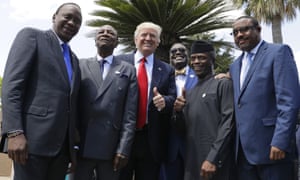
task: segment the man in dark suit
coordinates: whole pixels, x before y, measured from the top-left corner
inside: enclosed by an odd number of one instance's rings
[[[160,42],[161,27],[151,22],[144,22],[137,26],[134,36],[137,51],[133,54],[122,56],[125,60],[136,66],[137,71],[139,91],[139,102],[137,124],[136,132],[132,149],[128,164],[121,172],[120,180],[132,180],[133,175],[136,180],[157,180],[159,175],[160,164],[166,156],[171,113],[173,109],[173,104],[176,97],[176,88],[174,74],[175,76],[174,70],[170,65],[155,58],[154,53]],[[141,100],[146,97],[146,101],[145,105]],[[146,79],[141,81],[142,77]],[[141,95],[145,92],[145,96]],[[145,108],[145,112],[141,111]]]
[[[80,145],[78,165],[75,172],[75,180],[81,180],[91,179],[95,170],[97,180],[118,180],[120,169],[127,163],[134,137],[136,120],[137,98],[137,85],[135,69],[132,65],[112,55],[114,50],[118,43],[117,31],[111,26],[105,25],[100,27],[97,31],[95,40],[97,49],[97,56],[95,57],[80,60],[81,78],[81,83],[79,97],[79,110],[80,108],[79,124],[81,141]]]
[[[75,126],[77,115],[77,96],[79,87],[80,79],[78,60],[67,44],[79,30],[82,21],[81,10],[77,4],[71,3],[65,3],[60,6],[54,14],[52,18],[53,26],[51,30],[43,31],[31,28],[25,28],[18,33],[12,45],[7,61],[3,79],[2,100],[3,115],[2,132],[2,142],[4,146],[4,151],[7,150],[9,157],[13,160],[14,170],[14,180],[52,179],[63,180],[67,170],[69,162],[75,162],[75,154],[73,150],[75,143],[75,137],[76,133]],[[61,46],[64,43],[65,51]]]
[[[235,43],[243,52],[230,67],[230,74],[233,81],[234,89],[234,100],[237,129],[236,142],[236,153],[238,169],[238,175],[240,180],[274,180],[293,179],[293,163],[295,147],[295,131],[300,98],[299,95],[300,90],[296,66],[291,49],[287,45],[267,43],[261,39],[261,27],[255,18],[248,16],[242,16],[235,21],[233,25],[233,34]],[[247,71],[247,65],[251,65],[250,66]]]
[[[168,152],[168,157],[166,162],[161,170],[161,180],[166,179],[166,180],[170,179],[175,180],[183,180],[186,148],[185,135],[185,127],[183,121],[178,119],[181,116],[177,116],[177,114],[174,110],[171,121],[171,125],[169,137]],[[175,76],[177,93],[177,97],[182,95],[182,90],[189,90],[197,84],[198,79],[195,73],[188,64],[188,50],[183,44],[179,43],[174,43],[170,49],[169,53],[170,61],[171,65],[175,68]]]

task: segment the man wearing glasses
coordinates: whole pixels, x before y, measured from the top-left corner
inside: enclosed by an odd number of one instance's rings
[[[299,107],[299,84],[296,66],[290,46],[268,43],[261,39],[261,27],[255,18],[248,16],[242,16],[233,23],[233,34],[235,43],[243,52],[230,67],[230,74],[233,81],[234,91],[234,100],[237,132],[236,137],[236,154],[238,166],[238,176],[239,180],[274,180],[293,179],[293,164],[295,144],[295,129],[297,118],[297,114]]]
[[[183,180],[184,171],[185,151],[185,125],[182,120],[179,119],[178,113],[182,113],[181,111],[177,112],[174,110],[171,122],[171,126],[169,138],[168,151],[168,156],[167,161],[165,164],[165,172],[162,168],[161,175],[161,180],[167,179],[178,180]],[[170,49],[169,54],[170,63],[175,69],[175,78],[176,82],[177,96],[181,96],[183,91],[187,91],[194,87],[198,80],[198,79],[195,73],[188,64],[188,50],[183,44],[179,43],[174,43]]]

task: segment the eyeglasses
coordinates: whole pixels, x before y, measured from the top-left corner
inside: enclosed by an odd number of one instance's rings
[[[234,29],[233,30],[232,34],[231,32],[230,34],[234,36],[238,36],[236,35],[240,32],[241,33],[245,33],[249,31],[250,30],[254,29],[256,26],[243,26],[245,27],[242,27]]]
[[[174,48],[170,50],[170,53],[174,54],[178,51],[181,53],[185,53],[186,50],[183,48]]]

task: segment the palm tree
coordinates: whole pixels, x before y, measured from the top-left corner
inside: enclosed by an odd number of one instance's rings
[[[275,43],[281,43],[283,42],[282,37],[281,25],[284,20],[286,20],[290,21],[296,18],[297,9],[298,10],[300,10],[300,0],[245,0],[232,0],[233,3],[239,7],[245,6],[245,13],[248,15],[252,15],[258,19],[260,21],[264,22],[268,25],[272,24],[271,25],[272,27],[272,31],[273,41]]]
[[[172,44],[176,42],[189,43],[194,40],[191,36],[198,34],[207,33],[214,30],[231,27],[233,20],[229,18],[228,12],[232,11],[232,6],[228,6],[227,3],[222,0],[143,0],[96,0],[95,3],[103,8],[93,11],[91,15],[100,17],[97,19],[87,21],[87,25],[93,27],[98,27],[105,24],[111,25],[117,29],[119,35],[120,43],[125,46],[124,50],[127,51],[133,50],[135,47],[133,39],[133,34],[137,25],[145,21],[150,21],[159,25],[163,28],[160,45],[157,49],[155,54],[161,59],[168,62],[168,52]]]

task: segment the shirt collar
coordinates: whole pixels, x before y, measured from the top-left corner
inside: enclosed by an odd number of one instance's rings
[[[138,64],[140,60],[144,57],[140,51],[136,51],[135,55],[134,56],[135,64]],[[151,54],[150,55],[146,57],[147,63],[152,63],[154,60],[154,54],[153,53]]]
[[[108,64],[112,64],[113,56],[113,55],[108,56],[104,58],[97,54],[97,61],[101,61],[101,60],[105,59]]]
[[[264,40],[260,40],[260,42],[248,53],[251,53],[255,55],[256,55],[257,52],[263,41]]]
[[[60,45],[64,44],[65,42],[62,41],[53,29],[51,29],[55,35],[58,40]],[[67,42],[67,44],[68,44],[68,43]]]

